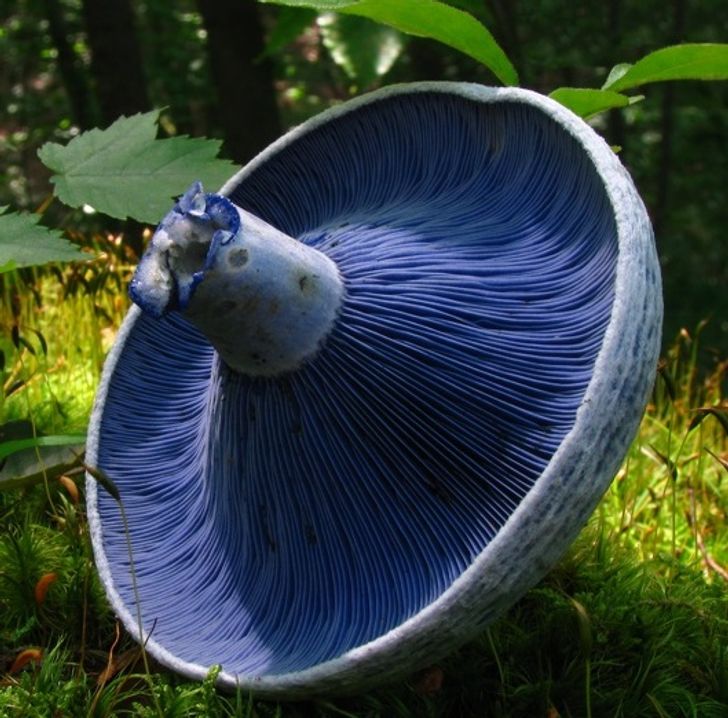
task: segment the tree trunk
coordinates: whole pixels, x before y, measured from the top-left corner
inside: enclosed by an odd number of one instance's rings
[[[245,163],[281,134],[281,129],[274,86],[272,64],[267,60],[258,60],[264,48],[264,35],[257,4],[252,0],[198,0],[198,7],[208,34],[207,42],[212,78],[217,94],[216,118],[224,133],[225,153],[237,162]]]
[[[621,56],[622,39],[621,34],[621,0],[610,0],[608,7],[607,47],[606,53],[610,63],[615,58]],[[626,162],[626,131],[623,111],[622,107],[608,111],[607,135],[610,144],[621,148],[621,160]]]
[[[414,37],[408,38],[407,49],[411,64],[410,72],[414,81],[442,80],[445,76],[446,65],[440,45],[429,39]]]
[[[82,7],[91,53],[91,71],[94,79],[103,121],[108,124],[121,115],[129,115],[145,111],[150,108],[138,39],[135,27],[135,20],[130,0],[82,0]]]
[[[657,186],[654,217],[654,228],[656,236],[661,236],[668,212],[669,195],[672,166],[672,151],[674,128],[675,86],[673,82],[667,82],[663,89],[660,129],[661,133],[660,154],[658,163]],[[669,44],[678,44],[684,35],[686,19],[686,0],[674,0],[673,7],[673,26]]]
[[[68,39],[68,29],[64,20],[62,8],[57,0],[42,0],[45,14],[48,21],[49,34],[57,52],[58,69],[69,100],[71,114],[73,121],[80,129],[85,130],[95,126],[95,113],[86,76],[78,58]]]
[[[496,21],[497,27],[498,42],[518,73],[521,86],[527,86],[525,75],[523,62],[522,47],[518,22],[518,0],[489,0],[485,2],[490,9]]]

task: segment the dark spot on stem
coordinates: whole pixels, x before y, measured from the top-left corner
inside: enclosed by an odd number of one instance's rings
[[[249,256],[248,251],[244,248],[237,248],[230,252],[228,256],[228,262],[231,266],[239,268],[243,266],[248,262]]]

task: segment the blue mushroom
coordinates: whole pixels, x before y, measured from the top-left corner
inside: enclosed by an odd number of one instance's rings
[[[133,550],[135,589],[119,504],[88,477],[88,505],[96,562],[110,601],[128,629],[160,663],[198,679],[220,663],[220,684],[282,698],[357,691],[421,667],[472,637],[539,580],[568,547],[610,482],[636,430],[654,378],[662,313],[659,271],[649,219],[629,177],[610,148],[585,123],[556,103],[533,92],[456,83],[419,83],[385,88],[322,113],[275,142],[214,194],[195,183],[162,221],[131,283],[132,307],[108,359],[89,430],[88,460],[113,478],[125,507]]]

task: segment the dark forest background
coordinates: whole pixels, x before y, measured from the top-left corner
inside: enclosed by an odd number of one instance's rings
[[[251,0],[2,0],[0,7],[0,204],[36,210],[50,195],[47,171],[36,157],[37,148],[47,140],[65,141],[86,128],[109,125],[116,117],[165,106],[161,132],[223,138],[225,155],[243,164],[285,130],[330,105],[382,84],[429,79],[446,79],[498,84],[487,68],[432,41],[405,37],[360,18],[333,19],[310,11],[259,4]],[[636,180],[652,217],[662,263],[666,298],[665,340],[670,343],[683,326],[693,335],[702,319],[707,319],[700,342],[715,359],[728,355],[728,87],[727,83],[683,82],[649,86],[646,101],[595,118],[591,123],[615,146]],[[596,1],[452,0],[451,4],[471,12],[489,28],[519,71],[522,85],[546,93],[560,86],[600,87],[614,63],[636,60],[653,49],[680,42],[719,42],[728,40],[728,7],[724,0]],[[139,250],[140,227],[126,226],[127,240]]]

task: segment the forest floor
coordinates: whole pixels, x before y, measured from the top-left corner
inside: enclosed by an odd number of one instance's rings
[[[155,665],[122,630],[107,605],[93,563],[84,508],[82,473],[66,466],[61,478],[49,473],[10,490],[3,487],[0,473],[0,717],[134,716],[532,716],[536,718],[674,716],[728,716],[728,415],[722,393],[728,362],[713,359],[711,372],[699,374],[699,332],[681,332],[661,364],[652,401],[622,468],[580,536],[556,568],[491,627],[459,651],[404,682],[364,695],[292,704],[265,702],[247,694],[223,695],[214,688],[214,670],[204,683],[188,682]],[[83,434],[103,359],[126,308],[124,268],[102,259],[82,274],[68,269],[57,281],[32,272],[5,284],[0,313],[3,384],[0,429],[8,430],[13,420],[31,420],[35,434]]]

